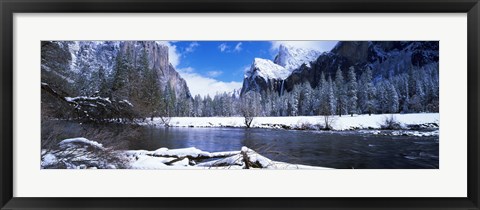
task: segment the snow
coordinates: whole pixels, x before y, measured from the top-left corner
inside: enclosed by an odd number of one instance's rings
[[[294,129],[315,128],[316,125],[322,125],[324,121],[324,116],[290,116],[288,117],[255,117],[252,123],[252,127],[259,128],[289,128]],[[334,130],[346,130],[369,129],[380,129],[382,124],[385,119],[390,117],[392,114],[379,114],[375,115],[355,115],[352,117],[349,115],[345,115],[341,117],[337,116],[330,117],[332,120],[331,125]],[[175,127],[245,127],[243,117],[172,117],[168,126]],[[408,125],[419,125],[431,123],[435,123],[439,125],[439,113],[414,113],[410,114],[393,114],[394,119],[398,120],[404,129]],[[162,125],[160,118],[154,118],[153,121],[147,120],[144,124]]]
[[[44,155],[41,163],[41,166],[44,167],[50,166],[55,164],[58,160],[55,155],[49,153]]]
[[[181,160],[173,163],[172,165],[177,166],[182,166],[184,167],[189,166],[189,159],[187,158],[185,158]]]
[[[320,56],[321,52],[311,49],[297,48],[293,46],[285,44],[281,44],[279,47],[279,51],[274,61],[274,63],[279,65],[291,71],[292,71],[299,68],[302,64],[306,64],[309,68],[310,66],[310,62],[315,60]]]
[[[254,61],[251,66],[250,70],[246,72],[246,77],[254,77],[258,76],[266,80],[271,79],[286,79],[291,73],[291,71],[286,69],[283,67],[274,63],[270,60],[259,58],[255,58]]]
[[[244,146],[240,149],[242,153],[246,153],[250,163],[251,162],[262,166],[261,170],[262,169],[331,169],[331,168],[293,164],[283,162],[273,161],[267,158]],[[243,154],[239,154],[241,153],[225,158],[219,160],[215,160],[201,163],[196,165],[196,167],[202,167],[210,169],[243,169],[245,166]]]
[[[388,130],[384,131],[378,130],[361,130],[360,133],[367,134],[379,135],[388,136],[413,136],[420,137],[435,136],[439,136],[439,130],[427,131],[419,131],[399,130]]]
[[[250,68],[250,70],[245,73],[245,78],[256,77],[261,77],[266,81],[270,79],[276,79],[285,80],[294,70],[298,69],[301,65],[305,64],[310,67],[310,62],[316,60],[321,53],[312,49],[308,49],[296,48],[292,46],[283,44],[279,46],[279,50],[278,54],[273,61],[266,59],[259,58],[255,58]]]
[[[95,97],[81,96],[77,96],[79,97],[65,97],[65,100],[69,102],[75,102],[77,100],[97,100],[108,101],[106,102],[110,103],[112,102],[108,99],[110,98],[97,97],[99,96]],[[128,100],[127,102],[129,103]],[[124,101],[126,101],[125,99]]]
[[[248,148],[244,146],[241,148],[242,153],[243,152],[248,152]]]
[[[399,136],[415,136],[419,137],[428,136],[438,136],[439,134],[439,130],[435,130],[435,131],[428,132],[410,131],[394,131],[393,130],[392,135]]]
[[[132,107],[133,107],[133,104],[127,100],[121,100],[123,101],[119,101],[125,103]]]
[[[163,169],[168,166],[164,164],[160,158],[156,158],[151,156],[141,155],[143,156],[138,156],[138,160],[137,160],[130,164],[131,168],[132,169]]]
[[[60,142],[59,145],[62,147],[69,147],[72,145],[77,144],[84,145],[88,145],[98,149],[104,149],[103,145],[95,141],[92,141],[82,137],[77,137],[79,138],[72,138],[66,139]]]
[[[190,156],[191,157],[199,157],[203,156],[210,157],[211,155],[210,153],[206,152],[205,152],[194,147],[189,147],[191,148],[186,148],[169,150],[168,148],[161,148],[153,152],[153,155],[160,156],[169,156],[186,157]]]

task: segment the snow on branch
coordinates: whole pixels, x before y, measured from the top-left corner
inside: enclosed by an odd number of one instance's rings
[[[42,82],[41,86],[43,90],[60,100],[65,102],[72,106],[74,109],[75,116],[71,117],[83,120],[96,122],[100,122],[117,119],[118,120],[133,120],[137,116],[133,109],[133,105],[127,100],[119,100],[119,101],[108,98],[96,96],[95,97],[87,96],[83,96],[71,97],[60,91],[55,90],[50,86],[46,83]]]

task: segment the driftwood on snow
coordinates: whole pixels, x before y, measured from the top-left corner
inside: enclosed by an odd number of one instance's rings
[[[168,158],[175,158],[163,164],[170,165],[183,160],[187,158],[189,161],[200,162],[214,162],[208,167],[222,167],[236,165],[242,165],[244,169],[261,168],[267,168],[270,164],[263,164],[256,159],[251,157],[259,155],[251,149],[246,148],[239,151],[224,152],[208,153],[209,152],[186,155],[168,154],[159,154],[151,153],[146,155],[155,157]],[[221,161],[228,158],[233,158],[235,161],[228,163]]]

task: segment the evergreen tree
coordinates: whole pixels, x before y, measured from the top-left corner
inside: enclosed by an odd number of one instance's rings
[[[104,97],[110,95],[110,90],[111,90],[108,84],[107,78],[104,67],[102,66],[100,66],[98,72],[99,88],[99,95]]]
[[[376,92],[374,85],[372,81],[372,72],[370,67],[369,66],[366,70],[365,75],[364,87],[365,89],[365,110],[370,116],[375,110],[375,90]]]
[[[353,66],[349,68],[348,77],[347,91],[348,103],[348,111],[351,116],[353,116],[353,114],[357,113],[357,91],[358,93],[357,86],[357,82],[355,70]]]
[[[203,101],[200,95],[198,94],[194,97],[193,108],[193,116],[196,117],[201,117],[202,115],[203,105]]]
[[[331,77],[329,77],[328,82],[324,82],[320,90],[320,101],[319,114],[322,115],[331,115],[336,112],[335,111],[335,99],[333,91],[333,83],[331,79]]]
[[[162,112],[164,117],[165,116],[169,116],[167,117],[175,116],[175,112],[176,98],[175,92],[170,83],[168,83],[166,87],[164,88],[163,101],[164,109]]]
[[[340,116],[347,113],[347,96],[346,92],[345,83],[344,79],[343,74],[340,68],[338,68],[336,72],[335,81],[335,87],[336,93],[335,91],[335,96],[337,103],[337,109],[336,113]]]
[[[162,97],[159,81],[157,73],[153,69],[149,68],[148,61],[144,57],[145,55],[141,55],[141,61],[139,65],[143,73],[140,91],[141,101],[145,108],[145,112],[146,116],[150,116],[152,118],[159,113],[159,108],[161,107]],[[145,54],[147,53],[144,51]]]
[[[294,86],[294,88],[289,95],[288,102],[287,112],[288,116],[297,116],[299,113],[299,100],[301,89],[300,91],[300,86]]]
[[[388,111],[388,112],[392,113],[396,113],[398,112],[399,104],[398,95],[396,90],[393,84],[391,84],[387,79],[386,84],[387,90]]]
[[[310,83],[306,82],[302,84],[300,89],[301,89],[299,101],[300,105],[299,106],[299,113],[302,115],[312,115],[312,101],[313,103],[312,96],[312,89],[310,85]]]
[[[209,117],[213,116],[213,101],[211,97],[209,96],[211,95],[207,95],[204,100],[204,108],[202,113],[204,117]]]
[[[115,62],[114,71],[114,76],[112,86],[112,96],[116,98],[126,98],[128,92],[126,87],[128,82],[127,79],[127,69],[128,67],[127,60],[123,55],[119,53],[116,58]]]

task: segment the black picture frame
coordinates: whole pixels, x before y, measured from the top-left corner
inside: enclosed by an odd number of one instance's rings
[[[480,150],[478,139],[480,130],[478,125],[479,113],[479,51],[479,16],[480,8],[478,0],[410,0],[406,1],[390,0],[336,0],[257,0],[253,1],[241,0],[143,0],[139,1],[131,0],[70,0],[1,0],[1,54],[0,58],[1,68],[0,103],[1,135],[0,153],[1,157],[0,174],[0,186],[1,190],[0,203],[1,209],[65,209],[69,208],[84,209],[374,209],[479,209],[479,154]],[[13,17],[14,13],[119,13],[117,12],[142,13],[200,13],[205,12],[220,13],[236,13],[259,12],[276,13],[280,12],[313,13],[468,13],[468,24],[468,159],[468,196],[464,198],[278,198],[269,197],[259,198],[23,198],[13,197],[13,182],[15,178],[13,174],[13,111],[15,107],[13,100]]]

